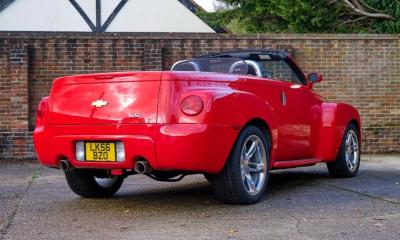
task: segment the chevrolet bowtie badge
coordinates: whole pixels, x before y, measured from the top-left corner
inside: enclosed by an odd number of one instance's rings
[[[98,99],[100,100],[97,100],[91,103],[91,106],[93,106],[97,108],[100,108],[107,105],[109,103],[106,101],[102,100]]]

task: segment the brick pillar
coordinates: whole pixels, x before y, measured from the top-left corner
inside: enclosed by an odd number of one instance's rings
[[[10,48],[9,57],[9,70],[10,92],[10,108],[9,112],[11,127],[12,132],[28,132],[28,120],[29,116],[28,105],[28,53],[26,44],[17,43],[15,44],[11,44]]]
[[[9,131],[10,127],[9,114],[9,94],[10,90],[9,75],[9,59],[8,55],[9,49],[9,44],[5,39],[0,42],[0,131],[3,132]]]

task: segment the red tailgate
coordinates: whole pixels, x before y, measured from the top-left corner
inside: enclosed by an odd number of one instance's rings
[[[157,118],[157,106],[161,72],[136,72],[134,73],[124,73],[104,74],[86,75],[63,78],[56,80],[52,91],[50,103],[50,111],[48,121],[49,124],[75,125],[82,124],[104,124],[127,123],[155,123]]]

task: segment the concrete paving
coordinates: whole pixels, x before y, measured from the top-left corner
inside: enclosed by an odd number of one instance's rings
[[[272,172],[268,190],[258,204],[247,206],[222,204],[213,196],[209,185],[201,175],[189,176],[177,183],[167,183],[157,182],[144,176],[132,176],[126,179],[122,188],[112,199],[86,199],[76,196],[69,189],[61,171],[41,167],[34,163],[0,163],[0,240],[17,239],[364,239],[400,239],[400,156],[385,156],[364,156],[358,177],[350,179],[336,179],[329,177],[324,164],[310,167],[276,171]]]

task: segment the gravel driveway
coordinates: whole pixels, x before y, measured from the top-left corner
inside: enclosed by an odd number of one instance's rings
[[[268,190],[259,204],[247,206],[222,204],[213,196],[209,184],[201,175],[187,176],[179,183],[167,183],[157,182],[144,176],[130,176],[115,197],[108,199],[83,199],[73,194],[69,189],[61,171],[40,167],[37,163],[0,162],[0,239],[144,239],[380,239],[400,239],[400,156],[386,156],[363,156],[359,174],[356,178],[346,179],[334,179],[329,176],[325,165],[272,172]]]

